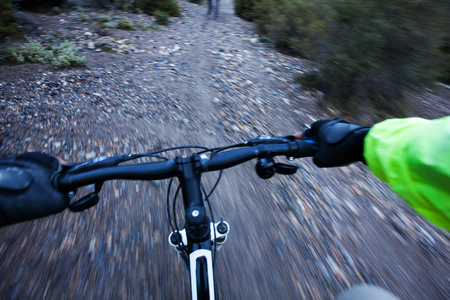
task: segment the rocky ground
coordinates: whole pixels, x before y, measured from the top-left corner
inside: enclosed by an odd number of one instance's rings
[[[205,18],[206,7],[180,1],[183,14],[169,25],[156,28],[151,17],[115,11],[71,11],[55,16],[21,13],[33,39],[50,42],[56,39],[74,40],[87,58],[88,67],[57,71],[48,65],[0,65],[0,155],[12,155],[29,150],[37,150],[78,162],[100,155],[113,155],[142,152],[157,148],[182,145],[199,144],[211,147],[239,142],[263,134],[283,135],[303,129],[314,120],[334,115],[332,109],[323,109],[319,93],[302,89],[290,82],[294,75],[314,68],[310,62],[278,53],[269,45],[260,43],[251,26],[233,15],[232,0],[223,0],[222,16],[217,20]],[[265,181],[257,178],[250,163],[228,170],[212,199],[216,217],[222,217],[232,225],[229,240],[218,255],[216,267],[217,294],[219,299],[331,299],[346,287],[363,282],[372,283],[388,289],[402,299],[450,299],[450,234],[426,222],[362,165],[324,170],[316,168],[308,158],[295,163],[301,168],[293,177],[278,177]],[[105,184],[101,194],[101,201],[95,208],[79,214],[63,213],[59,215],[1,229],[0,256],[0,299],[187,299],[189,294],[188,273],[167,243],[169,228],[165,211],[166,182],[150,183],[115,181]],[[411,97],[416,106],[411,115],[434,117],[449,115],[448,87],[442,86]],[[141,29],[130,31],[99,27],[94,20],[100,15],[127,19]],[[213,186],[215,174],[206,176],[204,185]]]

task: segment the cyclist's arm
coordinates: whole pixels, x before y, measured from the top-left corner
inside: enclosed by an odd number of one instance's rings
[[[393,119],[387,120],[377,124],[370,129],[364,141],[364,157],[369,167],[374,174],[387,183],[409,204],[418,212],[433,223],[445,229],[450,231],[450,116],[434,120],[427,120],[419,118]]]

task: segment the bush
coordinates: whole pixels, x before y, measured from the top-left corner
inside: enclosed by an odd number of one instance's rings
[[[14,0],[13,2],[17,4],[19,8],[27,10],[36,11],[44,10],[48,10],[54,7],[62,7],[66,2],[66,0]]]
[[[44,49],[40,43],[30,42],[18,48],[7,48],[7,54],[10,61],[18,63],[24,63],[28,62],[33,63],[46,63],[51,61],[52,55],[51,51]]]
[[[62,13],[61,9],[58,7],[54,7],[48,12],[52,15],[58,15]]]
[[[255,19],[257,17],[263,17],[262,15],[258,15],[258,13],[255,13],[254,9],[256,4],[259,1],[255,0],[234,0],[234,8],[236,15],[246,20],[251,21]]]
[[[254,21],[259,31],[274,40],[277,46],[292,53],[309,58],[318,64],[319,72],[297,79],[302,82],[319,88],[330,98],[342,103],[348,103],[352,107],[356,103],[361,106],[370,105],[391,109],[403,104],[402,99],[404,92],[427,84],[435,76],[436,60],[448,61],[445,44],[436,50],[436,45],[442,45],[442,36],[448,33],[448,24],[449,6],[448,1],[439,0],[419,1],[389,0],[368,0],[364,1],[350,0],[235,0],[235,7],[238,14]],[[448,73],[441,71],[442,76]]]
[[[125,11],[135,11],[136,7],[136,0],[113,0],[114,4],[120,9],[124,10]]]
[[[439,46],[436,47],[435,52],[435,58],[437,62],[436,73],[437,71],[436,78],[437,80],[447,84],[450,84],[450,36],[447,36],[447,37],[443,39]]]
[[[180,12],[179,7],[175,0],[114,0],[114,2],[119,8],[127,11],[131,11],[135,12],[137,11],[146,13],[152,15],[158,10],[166,13],[172,16],[180,16]]]
[[[434,62],[430,59],[432,48],[441,38],[442,30],[440,21],[444,16],[438,10],[443,8],[438,1],[434,0],[426,3],[413,1],[389,0],[366,1],[362,2],[354,0],[340,0],[338,1],[328,1],[325,5],[327,22],[326,27],[326,43],[319,45],[320,49],[314,57],[320,62],[320,81],[327,83],[325,92],[333,99],[347,99],[353,102],[359,101],[363,104],[368,103],[377,107],[389,110],[397,109],[403,104],[403,96],[405,91],[415,89],[424,85],[433,77]]]
[[[157,10],[159,11],[155,11],[154,16],[155,14],[155,23],[159,25],[168,25],[170,22],[169,15],[167,13]]]
[[[16,38],[20,38],[23,34],[19,28],[20,24],[16,20],[14,16],[15,11],[12,4],[9,0],[0,0],[0,40],[2,40],[6,37]]]
[[[123,30],[132,31],[136,29],[130,21],[123,18],[120,18],[117,23],[117,28]]]
[[[325,22],[319,18],[317,11],[314,10],[315,6],[310,3],[303,0],[262,0],[257,3],[252,10],[255,14],[254,21],[260,33],[267,34],[274,40],[277,47],[281,50],[290,54],[308,57],[310,53],[317,52],[316,41],[313,37],[319,37],[323,35],[323,31],[325,26]]]
[[[53,55],[50,61],[56,68],[67,68],[71,66],[86,66],[86,59],[84,56],[78,55],[78,49],[74,43],[67,42],[50,48],[53,53]]]
[[[158,10],[166,13],[170,15],[171,16],[179,16],[181,15],[178,4],[175,1],[171,0],[136,0],[136,7],[140,9],[144,12],[148,14],[153,14]]]
[[[106,15],[98,15],[96,18],[97,21],[101,23],[106,23],[111,21],[113,19],[110,16]]]
[[[77,54],[78,50],[75,44],[66,42],[55,46],[49,46],[43,47],[40,43],[30,42],[16,48],[7,48],[7,59],[12,62],[17,63],[50,63],[56,67],[54,68],[66,68],[72,66],[84,66],[86,63],[85,57]]]

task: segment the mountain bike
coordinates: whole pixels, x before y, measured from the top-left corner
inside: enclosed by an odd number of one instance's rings
[[[304,140],[295,140],[293,136],[272,137],[268,136],[262,136],[242,143],[216,148],[209,148],[198,146],[185,146],[163,149],[141,154],[133,154],[110,157],[103,156],[78,164],[69,164],[64,167],[62,175],[57,179],[60,189],[73,198],[78,188],[94,184],[95,190],[69,205],[69,210],[73,212],[80,212],[96,205],[99,201],[99,194],[104,181],[118,179],[141,180],[155,180],[170,179],[167,191],[167,213],[170,226],[172,230],[169,236],[169,243],[174,247],[188,267],[190,274],[192,299],[215,299],[214,278],[214,271],[215,253],[224,243],[230,230],[230,225],[225,221],[215,222],[209,199],[219,182],[224,169],[232,167],[253,159],[257,159],[255,170],[258,176],[264,179],[270,178],[276,174],[291,175],[297,171],[297,167],[293,165],[275,162],[274,157],[279,156],[286,156],[290,161],[296,158],[311,156],[315,154],[315,145],[312,141]],[[201,183],[201,173],[220,171],[218,178],[211,190],[207,193]],[[176,219],[175,203],[180,190],[183,198],[184,216],[184,228],[179,228]],[[191,155],[183,157],[179,155],[171,159],[161,155],[165,152],[188,148],[201,149]],[[161,161],[155,161],[124,165],[118,164],[140,158],[157,159]],[[178,178],[179,185],[176,189],[171,209],[170,196],[174,177]]]
[[[220,0],[208,0],[208,6],[207,17],[216,19],[219,17],[220,7]]]

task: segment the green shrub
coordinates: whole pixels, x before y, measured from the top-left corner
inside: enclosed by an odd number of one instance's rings
[[[425,85],[436,76],[436,61],[441,62],[441,78],[448,74],[448,54],[442,40],[443,35],[448,34],[449,10],[449,2],[442,0],[414,1],[396,0],[264,0],[256,1],[234,0],[237,14],[254,21],[259,32],[275,41],[277,46],[292,53],[306,57],[317,63],[319,71],[312,74],[305,75],[298,79],[303,84],[321,89],[329,98],[352,107],[359,105],[371,105],[391,110],[404,103],[402,99],[405,92]],[[436,45],[442,45],[436,50]]]
[[[155,21],[156,24],[161,25],[168,25],[170,22],[169,15],[167,13],[157,10],[154,14],[156,20]]]
[[[46,10],[50,9],[54,7],[62,7],[66,2],[66,0],[15,0],[14,2],[22,9],[34,11]]]
[[[110,22],[102,23],[100,21],[99,25],[101,28],[105,28],[109,29],[116,28],[118,27],[118,23],[113,21]]]
[[[56,46],[51,47],[53,54],[51,62],[56,68],[67,68],[71,66],[86,66],[86,59],[84,56],[78,55],[78,49],[74,43],[67,42]]]
[[[40,43],[31,42],[18,48],[8,48],[7,51],[8,56],[12,62],[20,63],[24,63],[28,62],[33,63],[46,63],[50,61],[52,57],[51,51],[44,49]]]
[[[106,15],[98,15],[96,18],[97,21],[101,23],[106,23],[111,21],[113,19],[110,16]]]
[[[253,6],[254,17],[254,21],[260,33],[266,34],[272,38],[279,49],[285,52],[296,55],[309,57],[308,54],[316,51],[316,40],[312,37],[319,37],[323,35],[325,23],[318,15],[318,13],[315,9],[319,5],[314,5],[304,0],[262,0]]]
[[[78,50],[75,44],[67,42],[54,46],[43,46],[39,43],[33,42],[29,42],[17,48],[7,48],[7,57],[9,61],[16,63],[50,63],[56,67],[54,68],[66,68],[72,66],[84,66],[86,63],[85,57],[77,54]]]
[[[437,80],[450,85],[450,36],[448,36],[443,39],[439,45],[435,48],[434,57],[437,63],[436,70],[436,78]]]
[[[434,62],[430,59],[432,48],[441,38],[442,33],[441,22],[446,15],[441,15],[442,4],[438,1],[433,0],[426,3],[414,1],[390,0],[365,1],[361,2],[354,0],[340,0],[338,1],[328,1],[326,6],[327,28],[326,44],[320,46],[320,50],[315,57],[320,63],[321,81],[326,82],[328,87],[325,91],[331,98],[365,102],[388,110],[397,108],[403,104],[403,96],[405,91],[415,89],[424,85],[433,77]]]
[[[136,0],[113,0],[114,4],[120,9],[124,10],[125,11],[134,11],[136,8]]]
[[[136,0],[136,7],[140,9],[144,12],[148,14],[153,14],[158,10],[166,13],[171,16],[179,16],[181,15],[178,4],[177,5],[176,1],[170,0]]]
[[[9,0],[0,0],[0,41],[6,37],[16,38],[20,38],[23,34],[19,28],[20,24],[16,20],[14,16],[15,10],[13,6]]]
[[[135,28],[132,23],[128,20],[123,18],[120,18],[117,23],[117,28],[123,30],[131,31],[135,30]]]
[[[203,2],[203,0],[189,0],[189,2],[196,4],[202,4]]]
[[[90,19],[91,20],[89,16],[87,14],[83,13],[79,13],[78,12],[77,17],[81,22],[88,23],[90,23]]]
[[[151,29],[143,24],[137,24],[135,25],[137,29],[144,31],[149,31],[147,30]]]
[[[180,12],[178,4],[175,0],[113,0],[117,7],[126,11],[139,12],[146,13],[152,15],[158,10],[166,13],[172,16],[180,16]]]
[[[48,12],[52,15],[58,15],[62,13],[62,10],[58,7],[54,7]]]
[[[258,13],[255,13],[254,8],[258,1],[256,0],[234,0],[234,8],[236,15],[246,20],[251,21],[255,19],[257,17],[263,17],[262,15],[258,15]]]

